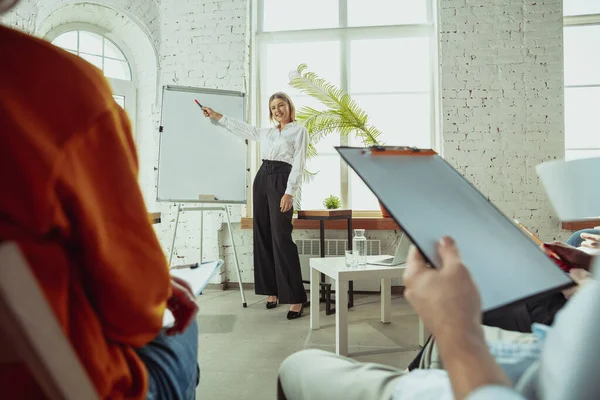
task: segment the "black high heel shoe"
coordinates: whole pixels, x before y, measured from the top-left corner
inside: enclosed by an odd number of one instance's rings
[[[288,311],[287,315],[287,319],[290,320],[296,319],[301,317],[303,313],[303,308],[301,308],[300,311]]]
[[[276,308],[277,304],[277,300],[273,302],[271,302],[267,301],[266,304],[266,308],[268,309],[272,309]]]

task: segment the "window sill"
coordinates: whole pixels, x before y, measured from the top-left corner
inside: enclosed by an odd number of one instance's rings
[[[600,219],[591,219],[593,220],[572,221],[566,222],[562,222],[562,229],[572,231],[577,231],[583,229],[592,229],[600,225]]]
[[[353,217],[352,222],[353,229],[378,230],[400,230],[400,228],[392,218],[374,217]],[[308,230],[319,230],[319,221],[315,220],[311,220],[297,219],[295,216],[292,221],[295,229]],[[330,230],[347,230],[347,220],[333,220],[331,221],[325,221],[325,229]],[[241,223],[242,229],[253,229],[253,218],[242,218]]]

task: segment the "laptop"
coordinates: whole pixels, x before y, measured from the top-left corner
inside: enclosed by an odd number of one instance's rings
[[[397,266],[406,263],[407,259],[408,252],[410,247],[410,241],[406,235],[403,232],[401,237],[394,256],[385,255],[379,256],[371,256],[368,260],[368,264],[372,265],[393,266]]]

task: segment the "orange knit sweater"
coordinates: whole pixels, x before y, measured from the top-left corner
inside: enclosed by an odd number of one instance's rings
[[[144,399],[147,388],[147,371],[133,349],[152,340],[162,328],[162,318],[171,289],[166,261],[150,222],[137,180],[138,165],[129,122],[125,113],[114,101],[108,84],[100,71],[82,59],[43,41],[4,27],[0,28],[0,146],[0,241],[14,240],[18,242],[60,323],[102,398],[109,399]],[[22,364],[0,365],[0,393],[7,399],[43,399],[39,388]]]

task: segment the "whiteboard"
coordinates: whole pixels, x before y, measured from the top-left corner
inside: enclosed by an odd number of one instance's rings
[[[216,200],[201,202],[220,203],[246,203],[248,169],[247,164],[247,141],[232,134],[219,125],[211,123],[194,100],[196,99],[204,106],[211,107],[216,111],[234,119],[245,120],[245,98],[243,93],[208,89],[172,86],[163,87],[158,168],[157,201],[172,202],[200,202],[200,196],[214,196]]]

